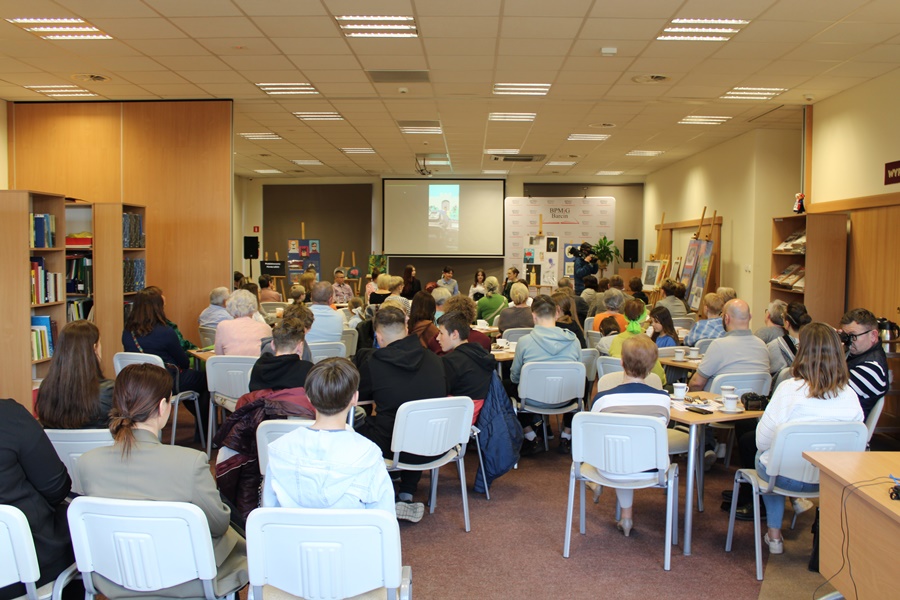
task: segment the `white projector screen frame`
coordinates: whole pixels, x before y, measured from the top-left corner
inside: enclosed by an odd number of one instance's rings
[[[390,256],[455,256],[504,257],[505,229],[504,207],[505,193],[505,179],[430,179],[382,179],[383,227],[383,254]]]

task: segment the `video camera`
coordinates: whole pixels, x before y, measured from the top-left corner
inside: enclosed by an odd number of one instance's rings
[[[568,251],[569,255],[592,263],[597,261],[596,256],[593,256],[593,248],[590,243],[584,242],[579,246],[571,246]],[[591,259],[587,258],[591,255]]]

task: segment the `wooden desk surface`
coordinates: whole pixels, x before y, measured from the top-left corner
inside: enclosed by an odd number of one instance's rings
[[[205,363],[211,357],[215,356],[215,352],[211,350],[207,351],[203,351],[199,349],[188,350],[188,354],[196,358],[200,361]]]
[[[498,362],[510,362],[514,359],[515,353],[506,349],[505,351],[492,351],[491,353]]]
[[[887,477],[890,473],[900,478],[900,453],[896,452],[804,452],[804,457],[819,468],[821,472],[835,479],[841,487],[881,477]],[[859,488],[853,493],[867,499],[882,513],[900,523],[900,501],[891,500],[888,493],[894,483],[889,479],[885,479],[883,485],[873,485]]]
[[[671,357],[658,358],[661,365],[670,367],[679,368],[692,371],[696,371],[700,363],[701,359],[686,359],[681,361],[677,361]]]

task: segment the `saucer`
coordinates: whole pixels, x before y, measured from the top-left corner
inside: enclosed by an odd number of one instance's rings
[[[734,410],[727,410],[724,408],[717,409],[722,413],[725,414],[739,414],[745,412],[745,410],[743,407],[739,407]]]
[[[680,358],[682,359],[674,358],[674,357],[671,359],[675,362],[687,362],[688,359],[686,358]]]

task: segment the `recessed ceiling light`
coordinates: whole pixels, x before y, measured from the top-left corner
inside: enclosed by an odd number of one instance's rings
[[[22,29],[34,34],[43,39],[54,40],[105,40],[113,38],[96,27],[79,18],[18,18],[14,19],[5,19],[9,22],[18,26]]]
[[[609,138],[611,136],[607,134],[582,134],[574,133],[567,136],[567,141],[603,141]]]
[[[677,124],[694,125],[719,125],[725,123],[733,117],[728,116],[714,116],[694,115],[690,115],[682,118]]]
[[[551,161],[546,163],[545,162],[545,166],[572,166],[578,163],[575,162],[577,161]]]
[[[312,84],[308,83],[255,83],[259,88],[267,94],[272,95],[310,95],[319,93]]]
[[[402,126],[400,128],[401,132],[408,134],[423,134],[442,135],[442,128],[439,126],[435,127],[421,126]]]
[[[660,155],[664,153],[664,151],[648,150],[634,150],[627,153],[626,156],[652,157]]]
[[[595,175],[600,176],[613,176],[620,175],[625,171],[604,170],[603,170],[596,172]]]
[[[730,40],[730,37],[724,36],[712,36],[690,35],[662,35],[655,38],[659,41],[693,41],[716,42],[724,42]]]
[[[738,25],[742,26],[751,23],[747,20],[733,19],[686,19],[678,18],[671,21],[672,24],[683,25],[710,25],[714,26],[729,25]]]
[[[269,132],[250,132],[248,133],[239,133],[238,135],[243,138],[249,140],[278,140],[283,139],[276,134]]]
[[[413,38],[418,37],[417,27],[413,17],[409,16],[363,16],[345,15],[335,17],[345,37],[392,38]]]
[[[275,169],[257,169],[253,171],[259,174],[278,174],[282,173],[282,171]]]
[[[656,36],[658,41],[708,41],[721,42],[728,41],[735,34],[739,32],[743,26],[747,25],[750,21],[735,19],[673,19],[665,28],[662,35]]]
[[[489,120],[492,121],[526,122],[533,122],[536,117],[536,113],[520,113],[498,112],[489,113]]]
[[[336,111],[322,111],[318,112],[304,111],[299,112],[293,112],[294,116],[304,121],[341,121],[345,119]]]
[[[510,155],[514,155],[519,153],[519,149],[485,149],[484,152],[486,154],[497,154]]]
[[[46,85],[24,86],[23,87],[32,91],[51,97],[94,97],[98,95],[78,86],[67,84],[62,84],[60,85]]]
[[[507,175],[509,174],[509,170],[482,170],[483,175],[484,174],[491,175]]]
[[[292,160],[291,162],[299,166],[313,166],[322,165],[321,161],[314,159],[301,159],[297,160]]]
[[[722,99],[754,100],[769,100],[788,90],[786,88],[767,88],[745,87],[735,87],[719,98]]]
[[[544,96],[548,94],[551,84],[547,83],[496,83],[493,87],[493,95],[517,95],[540,96]]]
[[[432,166],[450,166],[451,164],[449,159],[427,159],[427,166],[431,167]]]
[[[632,77],[632,81],[636,83],[646,84],[650,84],[661,83],[666,81],[670,78],[664,75],[654,74],[650,74],[646,75],[639,75]]]
[[[361,147],[357,148],[340,148],[341,151],[346,154],[375,154],[374,149],[370,148],[364,148]]]

